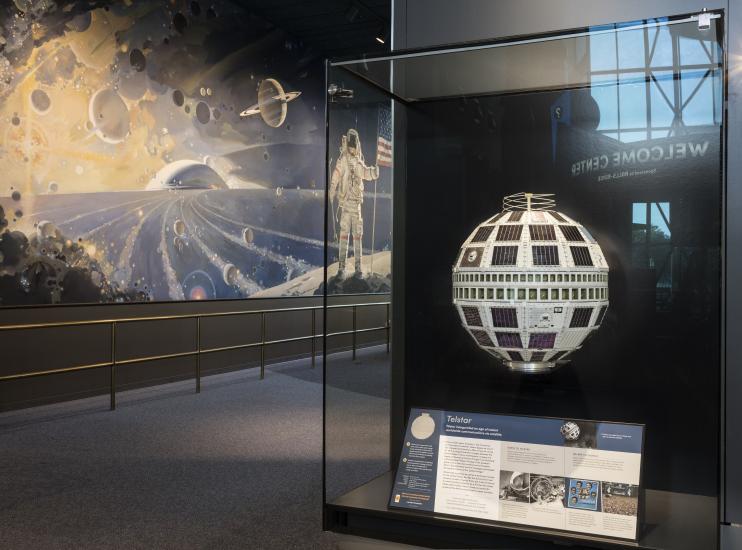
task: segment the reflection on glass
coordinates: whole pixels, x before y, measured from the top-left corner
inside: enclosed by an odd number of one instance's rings
[[[613,26],[618,32],[591,35],[589,39],[591,86],[591,94],[600,109],[600,123],[597,130],[606,136],[626,143],[668,137],[720,124],[721,56],[718,46],[713,40],[695,36],[684,36],[681,28],[651,26],[650,20],[650,26],[622,30],[620,25]]]
[[[720,227],[721,182],[721,53],[716,42],[722,21],[701,32],[696,21],[673,22],[666,28],[616,26],[597,32],[524,47],[513,46],[395,60],[395,82],[416,81],[409,104],[400,105],[400,157],[405,159],[404,177],[397,181],[408,197],[399,213],[405,224],[404,300],[396,304],[407,314],[395,329],[398,346],[394,368],[399,368],[397,409],[423,404],[456,410],[628,420],[646,424],[646,488],[678,496],[707,499],[697,517],[702,540],[717,532],[718,450],[714,427],[718,425]],[[580,238],[606,246],[611,291],[589,270],[565,273],[560,269],[527,270],[527,276],[515,267],[491,269],[492,248],[476,256],[479,266],[458,271],[457,300],[470,299],[468,315],[450,304],[451,263],[460,261],[459,246],[479,220],[492,220],[494,203],[525,188],[556,193],[567,216],[589,219],[590,233],[583,229]],[[481,283],[487,283],[486,299],[526,301],[547,311],[548,318],[519,316],[520,326],[552,324],[556,314],[572,316],[550,300],[575,300],[588,310],[590,300],[612,298],[609,309],[590,313],[606,323],[555,376],[523,381],[481,352],[476,331],[462,330],[462,319],[478,328],[493,322],[489,304],[484,304]],[[345,421],[356,402],[345,384],[328,392],[328,407],[337,404],[336,454],[347,452],[349,432],[362,433]],[[648,531],[646,547],[686,550],[704,547],[679,534],[663,519]],[[365,103],[331,109],[331,121],[344,131],[364,118]],[[536,50],[550,55],[531,64],[522,60]],[[692,451],[676,431],[694,432]],[[391,430],[393,447],[404,445],[396,427]],[[374,387],[372,378],[359,378],[359,388]],[[475,247],[483,247],[477,232],[468,237]],[[549,62],[560,74],[540,71]],[[676,538],[665,545],[663,529]],[[650,502],[646,511],[652,515],[660,509]],[[359,61],[352,69],[361,74],[364,65]],[[334,372],[337,382],[349,373]]]
[[[632,232],[632,261],[635,268],[649,270],[654,273],[657,296],[657,311],[666,309],[670,304],[672,298],[673,282],[673,258],[675,250],[672,243],[672,238],[670,218],[670,202],[645,203],[633,203]]]

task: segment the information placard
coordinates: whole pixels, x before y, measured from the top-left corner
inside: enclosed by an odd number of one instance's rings
[[[411,409],[405,440],[390,500],[390,506],[587,534],[634,540],[638,537],[642,451],[644,427],[640,425],[563,419],[469,413],[424,409]]]

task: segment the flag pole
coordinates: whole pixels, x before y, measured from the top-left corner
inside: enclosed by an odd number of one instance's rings
[[[373,203],[372,226],[372,236],[370,264],[370,275],[374,274],[373,273],[373,266],[375,247],[374,249],[375,241],[375,227],[376,213],[377,191],[377,184],[378,178],[374,178],[374,196]],[[378,151],[377,153],[377,166],[378,164]]]
[[[328,202],[332,217],[332,227],[334,239],[334,243],[338,246],[338,251],[340,245],[338,232],[337,227],[337,211],[333,203],[332,197],[328,197]],[[329,164],[330,168],[332,165],[333,159],[334,158],[330,157]],[[329,193],[329,184],[324,192]],[[340,259],[338,253],[338,261]]]

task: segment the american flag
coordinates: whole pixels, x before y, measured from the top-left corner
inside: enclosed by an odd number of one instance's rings
[[[392,138],[391,115],[391,109],[385,108],[380,108],[378,116],[378,129],[377,152],[376,162],[378,166],[392,167]]]

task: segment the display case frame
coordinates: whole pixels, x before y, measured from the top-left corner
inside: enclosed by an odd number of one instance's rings
[[[588,548],[692,548],[684,544],[709,543],[707,538],[698,539],[699,534],[694,527],[694,518],[703,518],[704,524],[719,523],[719,506],[724,495],[720,487],[717,497],[686,494],[679,496],[670,491],[648,489],[646,493],[649,528],[636,542],[615,540],[600,536],[558,533],[547,529],[497,524],[442,515],[390,510],[387,504],[397,460],[403,441],[407,412],[412,406],[433,407],[434,403],[410,403],[406,391],[406,328],[408,321],[405,294],[407,253],[405,228],[408,221],[407,109],[418,99],[399,95],[392,77],[385,81],[384,71],[375,72],[373,64],[457,52],[466,52],[517,45],[569,36],[589,35],[594,29],[578,29],[545,35],[511,38],[491,42],[398,52],[385,57],[327,62],[328,86],[337,80],[337,69],[365,65],[371,66],[365,75],[354,69],[349,79],[357,78],[393,104],[394,120],[393,217],[394,237],[393,244],[392,367],[390,371],[389,406],[390,410],[388,471],[337,497],[327,494],[327,469],[325,465],[324,524],[326,529],[443,548],[458,545],[473,547],[490,547],[496,542],[520,548],[536,548],[540,541],[557,541]],[[720,124],[719,161],[721,189],[719,246],[723,265],[727,199],[723,155],[726,124]],[[698,14],[662,19],[672,25],[697,21]],[[722,476],[721,413],[718,423],[713,429],[718,433],[719,455],[717,475]],[[723,307],[719,307],[719,349],[723,347],[722,336],[726,327]],[[720,353],[718,394],[723,393],[724,354]],[[332,107],[328,102],[328,152],[331,148]],[[720,267],[720,298],[723,305],[726,271]],[[325,422],[325,464],[327,460],[328,431],[334,429]],[[714,21],[724,21],[724,11],[710,13]],[[720,73],[726,82],[726,58],[722,57]],[[718,24],[719,41],[723,44],[723,25]],[[720,546],[717,531],[716,539],[709,548]],[[524,90],[511,89],[504,93],[516,94]],[[327,406],[327,379],[325,385],[325,411]],[[328,161],[328,182],[333,168]],[[707,517],[711,510],[716,511],[713,519]],[[726,110],[722,107],[722,120],[726,118]],[[575,84],[568,84],[562,89],[569,89]]]

